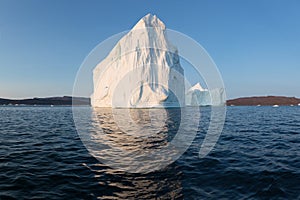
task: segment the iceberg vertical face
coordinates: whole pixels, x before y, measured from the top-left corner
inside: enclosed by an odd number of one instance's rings
[[[185,106],[184,71],[180,64],[178,53],[177,49],[168,41],[164,23],[155,16],[148,14],[139,21],[130,32],[123,37],[116,45],[105,59],[97,65],[93,72],[94,92],[91,98],[91,103],[93,107],[176,107]]]

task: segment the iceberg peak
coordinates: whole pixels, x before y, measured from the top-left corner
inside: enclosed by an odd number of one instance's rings
[[[189,91],[193,91],[197,90],[202,91],[207,91],[207,89],[205,89],[201,86],[199,82],[198,83],[194,85],[194,86],[189,89]]]
[[[160,28],[164,30],[166,28],[164,23],[155,15],[153,15],[150,13],[149,13],[139,20],[137,24],[135,25],[133,29],[138,29],[151,27],[149,28],[156,28],[156,27]]]

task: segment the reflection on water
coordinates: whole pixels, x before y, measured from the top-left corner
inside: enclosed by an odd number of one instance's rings
[[[300,177],[300,131],[300,113],[298,107],[281,107],[277,109],[270,107],[230,107],[227,117],[226,124],[221,137],[211,153],[200,160],[198,154],[207,133],[212,108],[201,108],[201,121],[198,134],[190,147],[180,159],[164,168],[154,172],[146,173],[128,173],[116,168],[110,168],[106,163],[100,162],[89,154],[80,139],[89,140],[83,137],[92,135],[82,133],[95,131],[92,125],[92,110],[88,107],[77,107],[73,111],[77,112],[75,117],[76,129],[75,129],[72,117],[72,110],[68,107],[11,107],[0,107],[0,199],[148,199],[263,199],[300,199],[299,193]],[[178,110],[166,110],[167,117],[165,122],[170,121],[178,116]],[[166,123],[167,130],[180,130],[179,122]],[[166,135],[166,141],[170,141],[176,137],[174,132]],[[190,110],[190,115],[183,114],[191,119],[195,116],[194,110]],[[143,120],[150,121],[141,117],[139,123],[144,124]],[[76,135],[77,130],[81,138]],[[181,120],[181,123],[189,123]],[[150,145],[147,150],[151,151]],[[160,131],[165,129],[161,127]]]
[[[169,166],[163,170],[153,173],[145,174],[128,174],[118,170],[109,168],[100,164],[96,164],[88,167],[95,175],[95,178],[98,182],[100,188],[106,188],[105,190],[101,190],[101,192],[95,194],[101,199],[183,199],[183,190],[181,181],[183,177],[183,173],[179,170],[177,166],[173,164]]]
[[[91,154],[101,162],[93,165],[87,165],[88,168],[95,173],[95,177],[101,187],[107,187],[107,190],[101,191],[100,195],[101,199],[131,199],[135,198],[144,199],[183,199],[181,179],[183,174],[173,162],[182,155],[192,142],[199,127],[190,125],[199,122],[200,113],[189,110],[176,108],[170,109],[124,109],[96,108],[85,112],[82,110],[73,116],[79,116],[75,122],[81,139]],[[191,126],[181,126],[187,124]]]
[[[186,150],[192,142],[197,132],[200,114],[199,112],[193,112],[193,118],[185,116],[192,113],[184,109],[123,109],[97,108],[76,116],[80,116],[76,123],[80,135],[83,142],[92,155],[102,163],[114,168],[133,173],[146,173],[164,168],[180,157]]]

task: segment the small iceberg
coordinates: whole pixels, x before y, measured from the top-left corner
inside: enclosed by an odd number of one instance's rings
[[[226,101],[224,89],[222,88],[215,88],[210,90],[206,89],[203,88],[200,84],[201,83],[197,83],[186,92],[186,97],[185,101],[187,106],[218,106],[225,105]]]
[[[300,103],[298,103],[298,106],[300,106]]]
[[[279,105],[273,105],[273,107],[279,107]]]

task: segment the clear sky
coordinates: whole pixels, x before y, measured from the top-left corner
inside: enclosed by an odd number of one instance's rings
[[[76,73],[87,54],[99,43],[112,35],[129,29],[142,17],[148,13],[156,14],[169,28],[186,34],[198,41],[209,53],[217,65],[222,75],[229,98],[258,95],[283,95],[300,97],[300,1],[294,0],[229,0],[225,1],[209,0],[205,1],[147,0],[109,0],[105,1],[47,0],[0,0],[0,97],[11,98],[37,97],[71,95]]]

